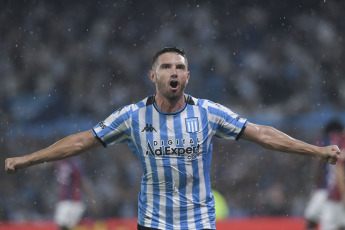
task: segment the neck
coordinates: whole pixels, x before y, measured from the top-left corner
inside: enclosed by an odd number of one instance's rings
[[[158,108],[162,111],[167,113],[171,113],[176,112],[180,110],[184,107],[185,103],[185,98],[184,94],[181,96],[175,99],[169,99],[159,94],[158,93],[155,97],[155,102]]]

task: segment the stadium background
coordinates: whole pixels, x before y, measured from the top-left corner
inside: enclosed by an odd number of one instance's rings
[[[188,54],[191,79],[187,93],[222,103],[251,121],[276,127],[295,137],[314,144],[321,137],[323,124],[334,117],[345,120],[344,36],[345,21],[341,20],[344,7],[344,1],[323,0],[261,1],[238,0],[226,1],[40,1],[7,1],[0,2],[0,77],[0,147],[3,161],[6,157],[23,155],[47,146],[67,135],[80,131],[87,130],[121,106],[137,101],[155,91],[147,76],[153,52],[164,46],[173,45],[184,48]],[[224,196],[230,208],[230,217],[278,216],[291,217],[300,217],[314,184],[314,160],[305,157],[276,153],[262,149],[251,143],[215,140],[212,168],[212,186]],[[137,214],[137,197],[141,171],[139,163],[125,144],[105,149],[99,148],[82,155],[88,177],[93,183],[98,195],[98,203],[103,209],[96,215],[87,211],[86,218],[101,220],[109,218],[134,218]],[[57,198],[57,186],[52,165],[48,163],[22,171],[15,175],[0,174],[0,225],[8,221],[47,221],[51,220]]]

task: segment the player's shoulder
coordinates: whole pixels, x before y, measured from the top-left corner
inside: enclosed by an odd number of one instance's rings
[[[213,108],[220,108],[224,107],[224,106],[211,100],[207,99],[202,99],[198,98],[188,95],[186,95],[186,100],[187,104],[192,104],[206,109]]]
[[[138,102],[134,102],[130,104],[123,106],[116,110],[114,113],[123,114],[130,114],[144,107],[154,103],[154,96],[149,96],[145,98]]]
[[[188,94],[185,94],[186,103],[189,105],[191,105],[201,107],[207,109],[212,108],[216,108],[221,109],[219,108],[224,108],[226,107],[222,105],[211,100],[207,99],[203,99],[192,96]],[[149,96],[136,103],[131,104],[127,106],[122,107],[121,109],[126,109],[127,112],[139,110],[140,109],[154,104],[155,102],[155,95],[150,95],[152,96]]]

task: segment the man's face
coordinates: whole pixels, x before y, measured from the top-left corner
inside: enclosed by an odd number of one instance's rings
[[[150,71],[149,75],[152,82],[156,83],[156,87],[157,93],[163,95],[166,99],[171,100],[175,100],[179,98],[184,95],[184,90],[188,82],[191,73],[187,69],[187,63],[184,57],[176,53],[164,53],[158,57],[157,61],[153,68],[155,68]]]

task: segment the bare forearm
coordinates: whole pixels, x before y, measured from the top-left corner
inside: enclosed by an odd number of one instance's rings
[[[46,148],[38,151],[31,154],[20,157],[8,158],[5,161],[5,170],[9,173],[15,173],[18,169],[27,168],[27,167],[45,162],[47,162],[59,160],[77,155],[86,150],[99,144],[93,135],[91,131],[87,131],[69,136]]]
[[[242,136],[242,139],[254,142],[268,149],[284,152],[293,153],[315,157],[322,161],[325,161],[334,164],[336,163],[340,153],[338,146],[333,145],[322,147],[315,146],[293,138],[286,134],[272,127],[265,126],[249,123]]]
[[[296,139],[291,137],[288,135],[278,130],[271,127],[266,127],[262,126],[261,129],[262,134],[262,138],[260,142],[257,143],[268,149],[284,152],[300,154],[305,155],[309,155],[314,156],[314,154],[322,151],[322,148],[317,146],[312,145]]]
[[[74,134],[74,135],[69,136],[48,147],[41,150],[33,153],[29,155],[25,156],[27,162],[29,166],[46,162],[54,161],[70,157],[77,155],[81,153],[84,147],[83,148],[82,140],[79,139],[78,134]]]

